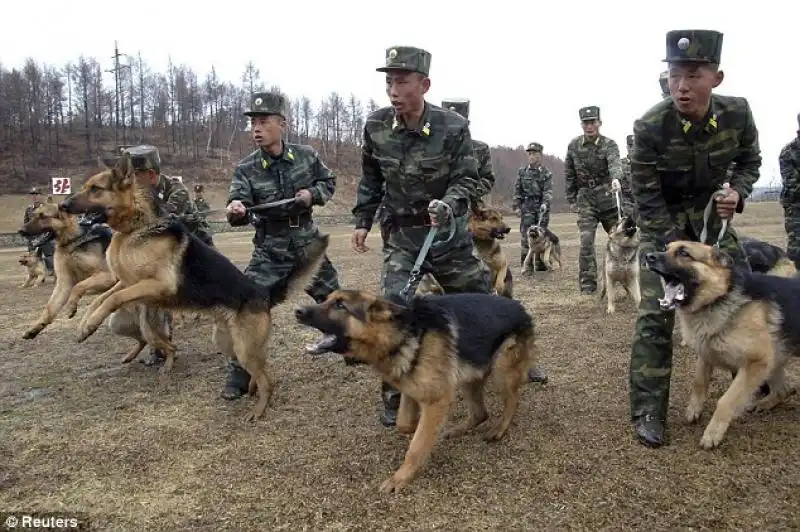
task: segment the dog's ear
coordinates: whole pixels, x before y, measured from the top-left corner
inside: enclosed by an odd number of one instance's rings
[[[734,262],[732,257],[726,252],[716,247],[711,247],[711,254],[712,258],[720,267],[727,268],[731,268]]]
[[[131,157],[129,153],[123,153],[112,171],[113,173],[112,180],[124,188],[126,188],[132,185],[135,175],[135,171],[131,161]]]
[[[111,169],[109,167],[103,159],[99,156],[98,155],[97,160],[98,165],[101,170],[107,170]]]
[[[390,322],[397,316],[402,313],[403,307],[387,300],[378,298],[369,305],[367,312],[368,321],[372,322],[383,323]]]

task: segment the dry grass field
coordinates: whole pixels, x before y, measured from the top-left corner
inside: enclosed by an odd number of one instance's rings
[[[366,366],[346,367],[340,358],[310,359],[302,347],[316,336],[294,324],[291,303],[278,308],[271,346],[272,367],[280,380],[273,403],[262,421],[245,427],[239,420],[253,399],[230,403],[217,397],[225,379],[224,362],[210,344],[210,324],[176,329],[179,356],[169,385],[159,387],[156,371],[138,363],[118,364],[129,343],[114,337],[104,327],[82,345],[75,342],[75,322],[62,317],[32,341],[21,340],[22,332],[35,320],[53,285],[21,291],[24,270],[16,262],[19,250],[0,250],[0,311],[5,325],[0,335],[0,508],[85,511],[97,528],[111,530],[623,530],[783,530],[800,528],[800,399],[797,395],[771,413],[746,415],[734,423],[720,448],[708,453],[697,446],[714,404],[731,377],[718,372],[700,426],[687,426],[682,420],[694,355],[676,346],[667,446],[653,451],[635,443],[628,417],[628,362],[636,311],[629,301],[619,303],[617,315],[607,318],[603,302],[577,294],[578,237],[574,214],[555,215],[551,227],[562,238],[565,269],[516,282],[516,294],[537,319],[542,367],[551,375],[548,385],[527,385],[514,426],[505,440],[487,445],[477,434],[439,443],[419,479],[399,495],[382,497],[376,488],[401,462],[409,441],[378,424],[379,380]],[[328,227],[333,240],[329,254],[345,286],[376,289],[381,260],[377,233],[369,237],[373,252],[359,257],[349,250],[349,227]],[[776,204],[751,205],[736,223],[739,232],[785,246],[781,211]],[[217,234],[218,247],[239,266],[245,266],[251,250],[249,233]],[[517,275],[519,234],[515,231],[505,245]],[[796,361],[788,368],[793,383],[800,379]],[[488,394],[490,412],[498,410],[496,395]],[[597,238],[598,254],[606,238],[601,228]]]

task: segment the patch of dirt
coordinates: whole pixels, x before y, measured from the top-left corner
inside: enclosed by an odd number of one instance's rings
[[[291,302],[276,309],[271,352],[272,367],[279,380],[275,398],[263,421],[246,426],[239,420],[254,399],[227,402],[217,396],[225,380],[224,360],[213,351],[208,320],[175,330],[179,354],[169,385],[158,385],[157,370],[135,363],[119,366],[129,342],[113,337],[104,326],[83,344],[75,343],[75,328],[86,302],[72,321],[62,317],[33,340],[20,339],[47,300],[53,284],[22,291],[23,269],[16,264],[17,250],[0,254],[0,311],[6,325],[0,332],[0,465],[0,508],[61,509],[86,512],[100,529],[360,530],[499,529],[788,529],[800,527],[800,412],[798,395],[767,414],[748,414],[733,423],[720,449],[708,452],[697,447],[704,425],[730,377],[718,371],[700,426],[686,426],[682,420],[694,355],[682,347],[675,350],[668,446],[653,451],[635,443],[627,409],[628,363],[636,311],[628,300],[620,302],[615,316],[607,317],[603,301],[577,293],[577,228],[573,214],[554,215],[551,227],[562,238],[564,270],[541,274],[535,281],[518,276],[519,234],[504,243],[514,269],[516,295],[536,317],[541,366],[551,376],[548,385],[528,385],[509,437],[495,444],[484,443],[478,434],[439,443],[418,480],[397,496],[381,496],[376,489],[401,463],[409,440],[378,424],[379,380],[366,366],[347,367],[339,357],[309,358],[302,349],[316,334],[294,324]],[[359,257],[349,250],[349,228],[329,227],[333,242],[329,254],[345,286],[376,290],[381,262],[378,233],[369,236],[373,252]],[[749,206],[739,225],[748,234],[785,246],[782,213],[776,203]],[[242,268],[250,257],[250,234],[235,233],[216,236],[220,249]],[[491,391],[487,397],[491,414],[498,412],[498,399]],[[606,236],[600,228],[597,238],[599,262]],[[790,380],[798,382],[797,364],[791,364]],[[454,416],[466,414],[460,404]]]

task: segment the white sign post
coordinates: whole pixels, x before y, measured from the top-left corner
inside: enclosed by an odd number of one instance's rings
[[[57,195],[71,195],[71,179],[68,177],[51,177],[52,187],[52,194]]]

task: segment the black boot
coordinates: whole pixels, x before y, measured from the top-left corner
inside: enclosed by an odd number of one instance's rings
[[[151,349],[149,358],[144,359],[140,359],[139,362],[149,367],[155,366],[159,366],[163,365],[165,360],[165,356],[161,350],[157,349]]]
[[[528,383],[539,383],[546,384],[548,381],[548,376],[537,366],[529,369],[528,374]]]
[[[650,414],[640,416],[636,417],[634,421],[636,434],[641,444],[651,447],[658,447],[664,444],[664,424],[662,420]]]
[[[229,400],[235,400],[247,394],[249,389],[250,374],[236,362],[232,361],[229,366],[230,370],[226,384],[220,394],[222,398]]]
[[[381,392],[383,407],[380,416],[380,423],[386,427],[391,427],[396,425],[396,419],[400,403],[401,393],[396,389],[386,382],[382,382],[382,394]]]

